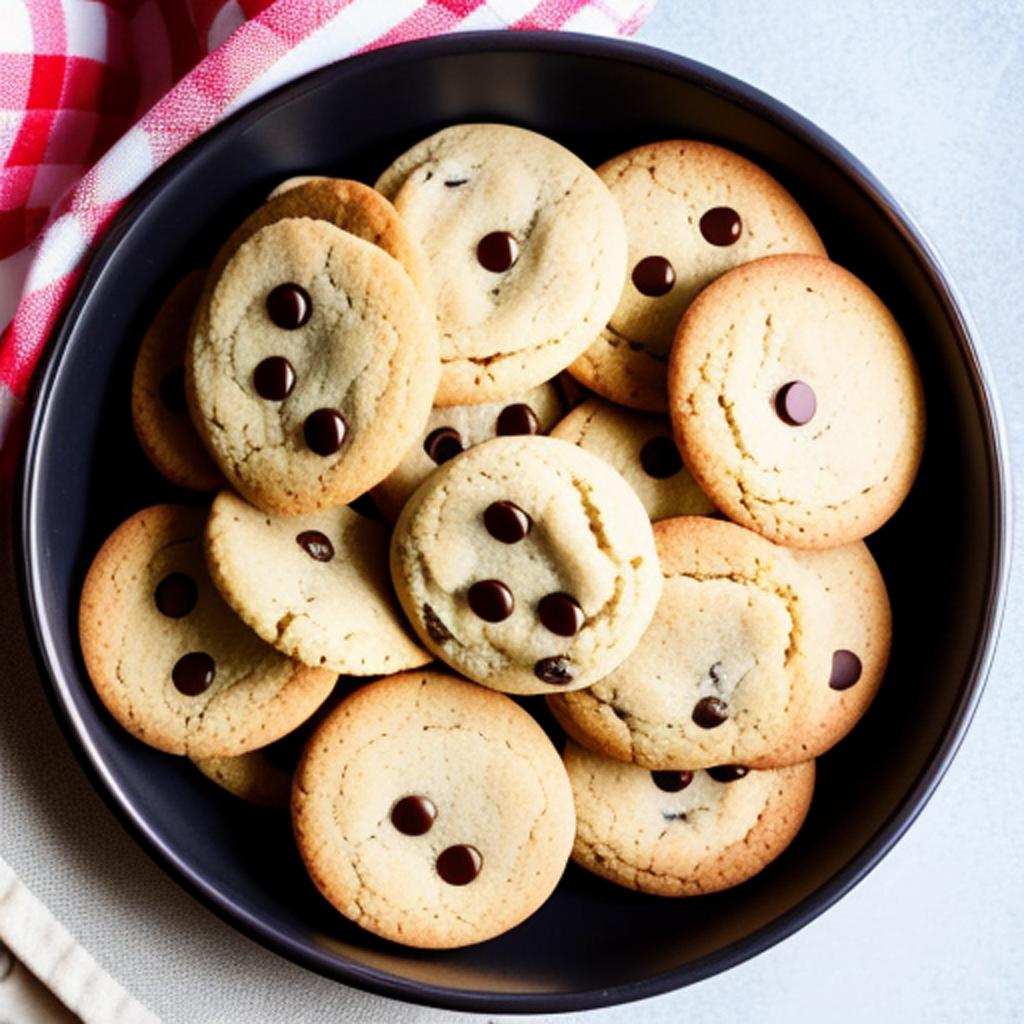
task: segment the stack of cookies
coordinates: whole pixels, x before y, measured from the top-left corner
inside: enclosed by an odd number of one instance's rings
[[[246,801],[290,809],[298,849],[316,887],[344,915],[386,939],[423,948],[452,948],[498,936],[536,910],[557,886],[569,859],[618,885],[671,897],[712,892],[745,881],[782,852],[801,826],[813,796],[814,760],[841,739],[864,713],[883,679],[892,632],[886,587],[863,538],[880,527],[907,496],[922,453],[924,412],[920,379],[902,330],[866,285],[828,259],[815,227],[782,185],[743,157],[703,141],[643,145],[592,170],[555,141],[509,125],[454,125],[401,154],[372,187],[347,180],[307,176],[286,181],[230,237],[209,266],[172,290],[140,345],[131,404],[139,442],[157,469],[180,488],[216,494],[211,503],[151,506],[119,526],[94,559],[81,594],[80,635],[85,664],[103,704],[138,740],[191,759],[209,778]],[[561,755],[531,713],[546,706],[567,735]]]

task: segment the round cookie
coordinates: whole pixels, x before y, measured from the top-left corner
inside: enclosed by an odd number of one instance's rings
[[[298,176],[284,181],[272,191],[265,202],[236,229],[219,251],[211,267],[211,280],[215,280],[240,246],[264,227],[283,219],[306,218],[325,221],[380,248],[402,265],[422,296],[429,297],[432,293],[430,273],[421,249],[390,202],[374,189],[354,180],[312,176]]]
[[[764,170],[732,151],[705,142],[674,140],[640,146],[608,161],[596,170],[622,208],[628,240],[628,275],[619,302],[600,338],[570,367],[570,372],[595,391],[617,403],[651,411],[667,411],[666,371],[669,353],[680,317],[698,292],[723,273],[745,262],[776,253],[826,254],[814,226],[788,192]]]
[[[880,570],[866,545],[860,541],[838,548],[819,551],[793,550],[794,557],[801,566],[815,575],[823,587],[831,610],[832,625],[829,634],[831,657],[830,670],[814,687],[802,692],[803,703],[792,711],[800,718],[801,754],[806,757],[817,757],[832,747],[848,733],[865,713],[880,687],[888,661],[892,634],[892,617],[886,586]]]
[[[826,259],[807,256],[776,256],[750,263],[717,279],[691,306],[680,325],[670,364],[669,385],[674,432],[686,465],[717,507],[731,518],[777,542],[800,548],[834,548],[859,539],[879,528],[900,505],[911,486],[922,455],[925,423],[922,385],[912,353],[897,322],[875,294],[852,274]]]
[[[437,466],[470,447],[496,436],[532,433],[547,433],[564,411],[564,404],[555,383],[549,381],[523,394],[498,402],[459,406],[435,407],[430,414],[420,443],[413,444],[407,451],[400,465],[374,489],[372,496],[379,510],[388,519],[394,522],[408,497]]]
[[[316,731],[301,760],[293,791],[293,825],[300,853],[317,888],[342,914],[376,934],[396,942],[424,948],[454,948],[486,940],[513,928],[543,904],[559,882],[572,847],[575,821],[570,787],[558,754],[538,724],[509,698],[444,674],[420,672],[394,676],[366,686],[343,702]]]
[[[651,769],[706,768],[727,763],[767,769],[803,760],[801,720],[796,713],[808,691],[821,685],[831,665],[831,610],[818,578],[798,565],[791,553],[730,522],[697,517],[685,517],[657,522],[653,529],[665,585],[654,618],[635,651],[617,668],[586,691],[550,696],[547,703],[572,738],[604,754]]]
[[[571,858],[584,868],[612,882],[642,892],[675,897],[701,895],[736,886],[757,874],[789,845],[805,819],[813,793],[816,765],[811,761],[780,769],[744,772],[731,765],[709,771],[651,771],[588,751],[569,741],[563,757],[572,787],[577,816],[577,833]]]
[[[263,227],[240,245],[206,291],[195,320],[188,354],[186,382],[191,415],[207,446],[231,485],[253,504],[267,512],[298,515],[354,500],[389,474],[421,432],[430,410],[439,372],[436,337],[420,296],[399,264],[380,249],[322,220],[283,219]]]
[[[480,444],[438,468],[406,503],[392,536],[391,571],[400,603],[425,645],[456,670],[488,687],[520,695],[589,687],[615,668],[636,645],[654,613],[662,583],[649,520],[639,500],[622,478],[603,460],[565,441],[539,436],[500,437]]]
[[[279,765],[262,748],[232,757],[197,758],[193,762],[203,775],[229,793],[250,804],[276,809],[285,809],[289,807],[292,778],[292,772]]]
[[[391,592],[388,565],[388,532],[382,524],[343,506],[300,517],[272,517],[260,512],[227,489],[214,500],[205,530],[205,551],[211,578],[225,600],[257,635],[286,655],[311,666],[322,666],[343,675],[381,675],[424,665],[434,659],[412,640]]]
[[[331,692],[337,676],[327,670],[308,668],[279,654],[248,629],[221,599],[207,574],[201,546],[206,509],[160,504],[136,513],[105,541],[87,573],[79,609],[79,635],[86,669],[104,705],[127,731],[152,747],[193,758],[235,756],[273,742],[307,719]]]
[[[175,485],[198,491],[213,491],[223,484],[223,478],[207,453],[189,418],[185,393],[185,356],[191,319],[203,287],[204,271],[198,270],[189,274],[172,290],[158,310],[141,343],[133,372],[131,406],[133,425],[143,451],[157,470]]]
[[[453,405],[498,401],[547,381],[579,356],[596,338],[614,309],[626,274],[626,243],[622,215],[607,189],[592,170],[564,147],[534,132],[501,124],[462,124],[441,130],[404,153],[381,176],[375,186],[392,202],[424,250],[434,276],[437,320],[441,339],[442,374],[435,405]]]
[[[667,417],[638,412],[613,405],[599,398],[593,398],[578,406],[552,429],[551,435],[574,444],[602,458],[615,468],[638,495],[652,521],[686,515],[712,515],[716,510],[685,468],[672,435],[671,424]]]

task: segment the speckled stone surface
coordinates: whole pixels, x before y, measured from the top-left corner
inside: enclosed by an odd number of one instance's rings
[[[1024,456],[1024,281],[1007,263],[1024,245],[1024,206],[1018,186],[1024,161],[1024,7],[1019,0],[852,0],[842,5],[793,0],[787,3],[661,1],[637,38],[715,66],[773,94],[813,120],[854,151],[912,212],[941,252],[973,316],[1000,394],[1016,466]],[[560,1024],[672,1024],[681,1019],[709,1024],[782,1024],[823,1019],[833,1023],[1020,1021],[1024,998],[1019,952],[1024,941],[1024,818],[1013,809],[1019,794],[1020,721],[1024,720],[1024,633],[1007,628],[982,703],[955,763],[916,824],[879,867],[836,906],[784,943],[716,978],[643,1003],[559,1018]],[[17,617],[7,564],[0,573],[0,601],[9,612],[1,630],[0,790],[4,827],[0,851],[32,889],[112,974],[169,1024],[287,1020],[302,1024],[348,1020],[377,1024],[435,1024],[497,1019],[445,1013],[381,999],[321,979],[257,947],[188,898],[118,829],[76,765],[47,708]],[[1006,611],[1007,624],[1024,618],[1024,524],[1017,520],[1017,570]],[[1017,509],[1024,508],[1018,479]]]

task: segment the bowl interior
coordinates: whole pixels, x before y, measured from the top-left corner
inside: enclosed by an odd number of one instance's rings
[[[149,182],[123,213],[90,270],[42,384],[23,479],[22,512],[26,593],[58,708],[105,795],[178,877],[247,932],[316,969],[394,995],[467,1008],[553,1010],[603,1004],[687,983],[755,952],[810,918],[855,881],[901,830],[933,784],[967,714],[992,616],[1001,527],[1000,484],[991,411],[954,312],[907,229],[812,129],[729,80],[657,52],[587,39],[461,37],[384,52],[335,66],[274,94],[192,146]],[[896,636],[888,679],[865,721],[821,762],[818,789],[808,822],[789,851],[757,878],[730,892],[676,903],[623,891],[572,868],[542,911],[509,934],[475,948],[440,954],[406,950],[375,939],[341,918],[317,895],[301,867],[284,817],[248,808],[221,794],[184,761],[157,753],[124,734],[100,707],[84,674],[74,626],[84,572],[102,540],[120,521],[146,504],[185,497],[153,472],[134,440],[129,413],[129,377],[140,336],[159,301],[184,272],[207,261],[229,232],[281,179],[296,173],[325,172],[369,181],[408,145],[444,124],[475,120],[508,121],[550,134],[593,164],[637,143],[671,137],[699,137],[731,146],[762,164],[790,189],[815,221],[833,258],[864,278],[888,302],[908,334],[924,375],[930,420],[924,465],[910,499],[871,542],[891,590]]]

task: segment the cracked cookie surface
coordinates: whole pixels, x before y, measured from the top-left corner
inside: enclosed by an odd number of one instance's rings
[[[86,668],[101,700],[119,723],[135,737],[158,749],[195,758],[239,755],[273,742],[311,716],[335,686],[336,673],[309,668],[280,654],[257,637],[222,600],[209,578],[204,561],[202,540],[206,509],[163,504],[142,510],[120,526],[104,543],[87,573],[79,609],[79,636]]]
[[[313,734],[297,770],[292,802],[294,830],[304,863],[318,889],[343,915],[376,934],[396,942],[424,948],[453,948],[487,940],[518,924],[544,903],[562,876],[572,846],[575,821],[570,787],[559,755],[536,722],[509,698],[441,673],[419,672],[389,677],[364,687],[343,702]]]
[[[664,896],[692,896],[723,890],[752,878],[788,846],[804,821],[814,792],[815,766],[813,761],[779,769],[745,772],[676,771],[654,772],[592,753],[569,740],[564,755],[577,813],[577,832],[572,858],[594,874],[631,889]]]
[[[210,575],[224,599],[261,638],[285,654],[308,665],[356,676],[388,674],[424,665],[434,658],[413,641],[391,593],[388,564],[388,537],[386,527],[344,506],[301,517],[270,517],[226,489],[215,498],[205,529],[205,548]]]
[[[566,407],[554,382],[546,382],[528,391],[497,402],[470,405],[434,407],[429,416],[421,439],[410,446],[399,466],[373,490],[372,496],[377,507],[386,518],[394,522],[405,502],[426,477],[439,465],[470,447],[498,436],[548,432],[562,414]]]
[[[717,510],[701,490],[683,464],[673,437],[671,423],[667,416],[640,412],[616,406],[599,398],[583,402],[552,429],[551,436],[570,442],[602,458],[615,468],[633,489],[644,505],[652,521],[686,515],[711,515]]]
[[[791,553],[732,523],[699,517],[685,517],[658,522],[653,527],[665,585],[654,618],[635,650],[620,667],[585,691],[548,696],[549,707],[572,738],[611,757],[653,769],[696,769],[728,764],[767,768],[804,761],[799,715],[806,693],[829,678],[831,611],[818,578],[799,565]]]
[[[251,503],[268,512],[297,515],[354,500],[389,474],[419,434],[429,412],[439,372],[435,333],[424,303],[400,264],[375,246],[323,220],[288,218],[264,226],[240,245],[208,287],[195,319],[188,355],[186,381],[192,418],[228,481]]]
[[[132,420],[140,445],[154,467],[172,483],[196,491],[214,491],[223,484],[223,477],[209,456],[188,415],[185,391],[185,362],[190,323],[202,290],[205,272],[198,270],[191,273],[175,286],[158,309],[141,342],[133,373],[131,401]]]
[[[443,129],[400,156],[381,176],[375,186],[392,201],[426,254],[433,276],[443,370],[436,405],[449,405],[496,401],[535,386],[563,370],[597,337],[618,301],[626,270],[626,238],[621,213],[604,184],[590,168],[565,148],[539,134],[503,124],[464,124]]]
[[[724,272],[756,258],[777,253],[826,254],[815,228],[790,194],[764,170],[732,151],[705,142],[674,140],[640,146],[604,163],[596,170],[619,204],[625,220],[628,245],[628,271],[621,297],[602,334],[570,367],[570,372],[591,389],[619,404],[652,411],[667,411],[667,366],[670,347],[681,316],[699,291]]]
[[[406,503],[391,539],[391,570],[398,598],[424,644],[452,667],[486,686],[520,695],[586,687],[614,669],[633,649],[654,613],[662,583],[650,524],[643,506],[624,480],[604,461],[566,441],[545,437],[501,437],[480,444],[437,469]]]
[[[924,446],[924,398],[919,373],[903,331],[879,298],[852,274],[826,259],[807,256],[774,256],[739,267],[715,281],[694,302],[681,322],[671,358],[669,381],[673,426],[685,463],[712,500],[727,516],[775,541],[800,548],[828,548],[850,543],[876,531],[897,509],[913,484]]]

